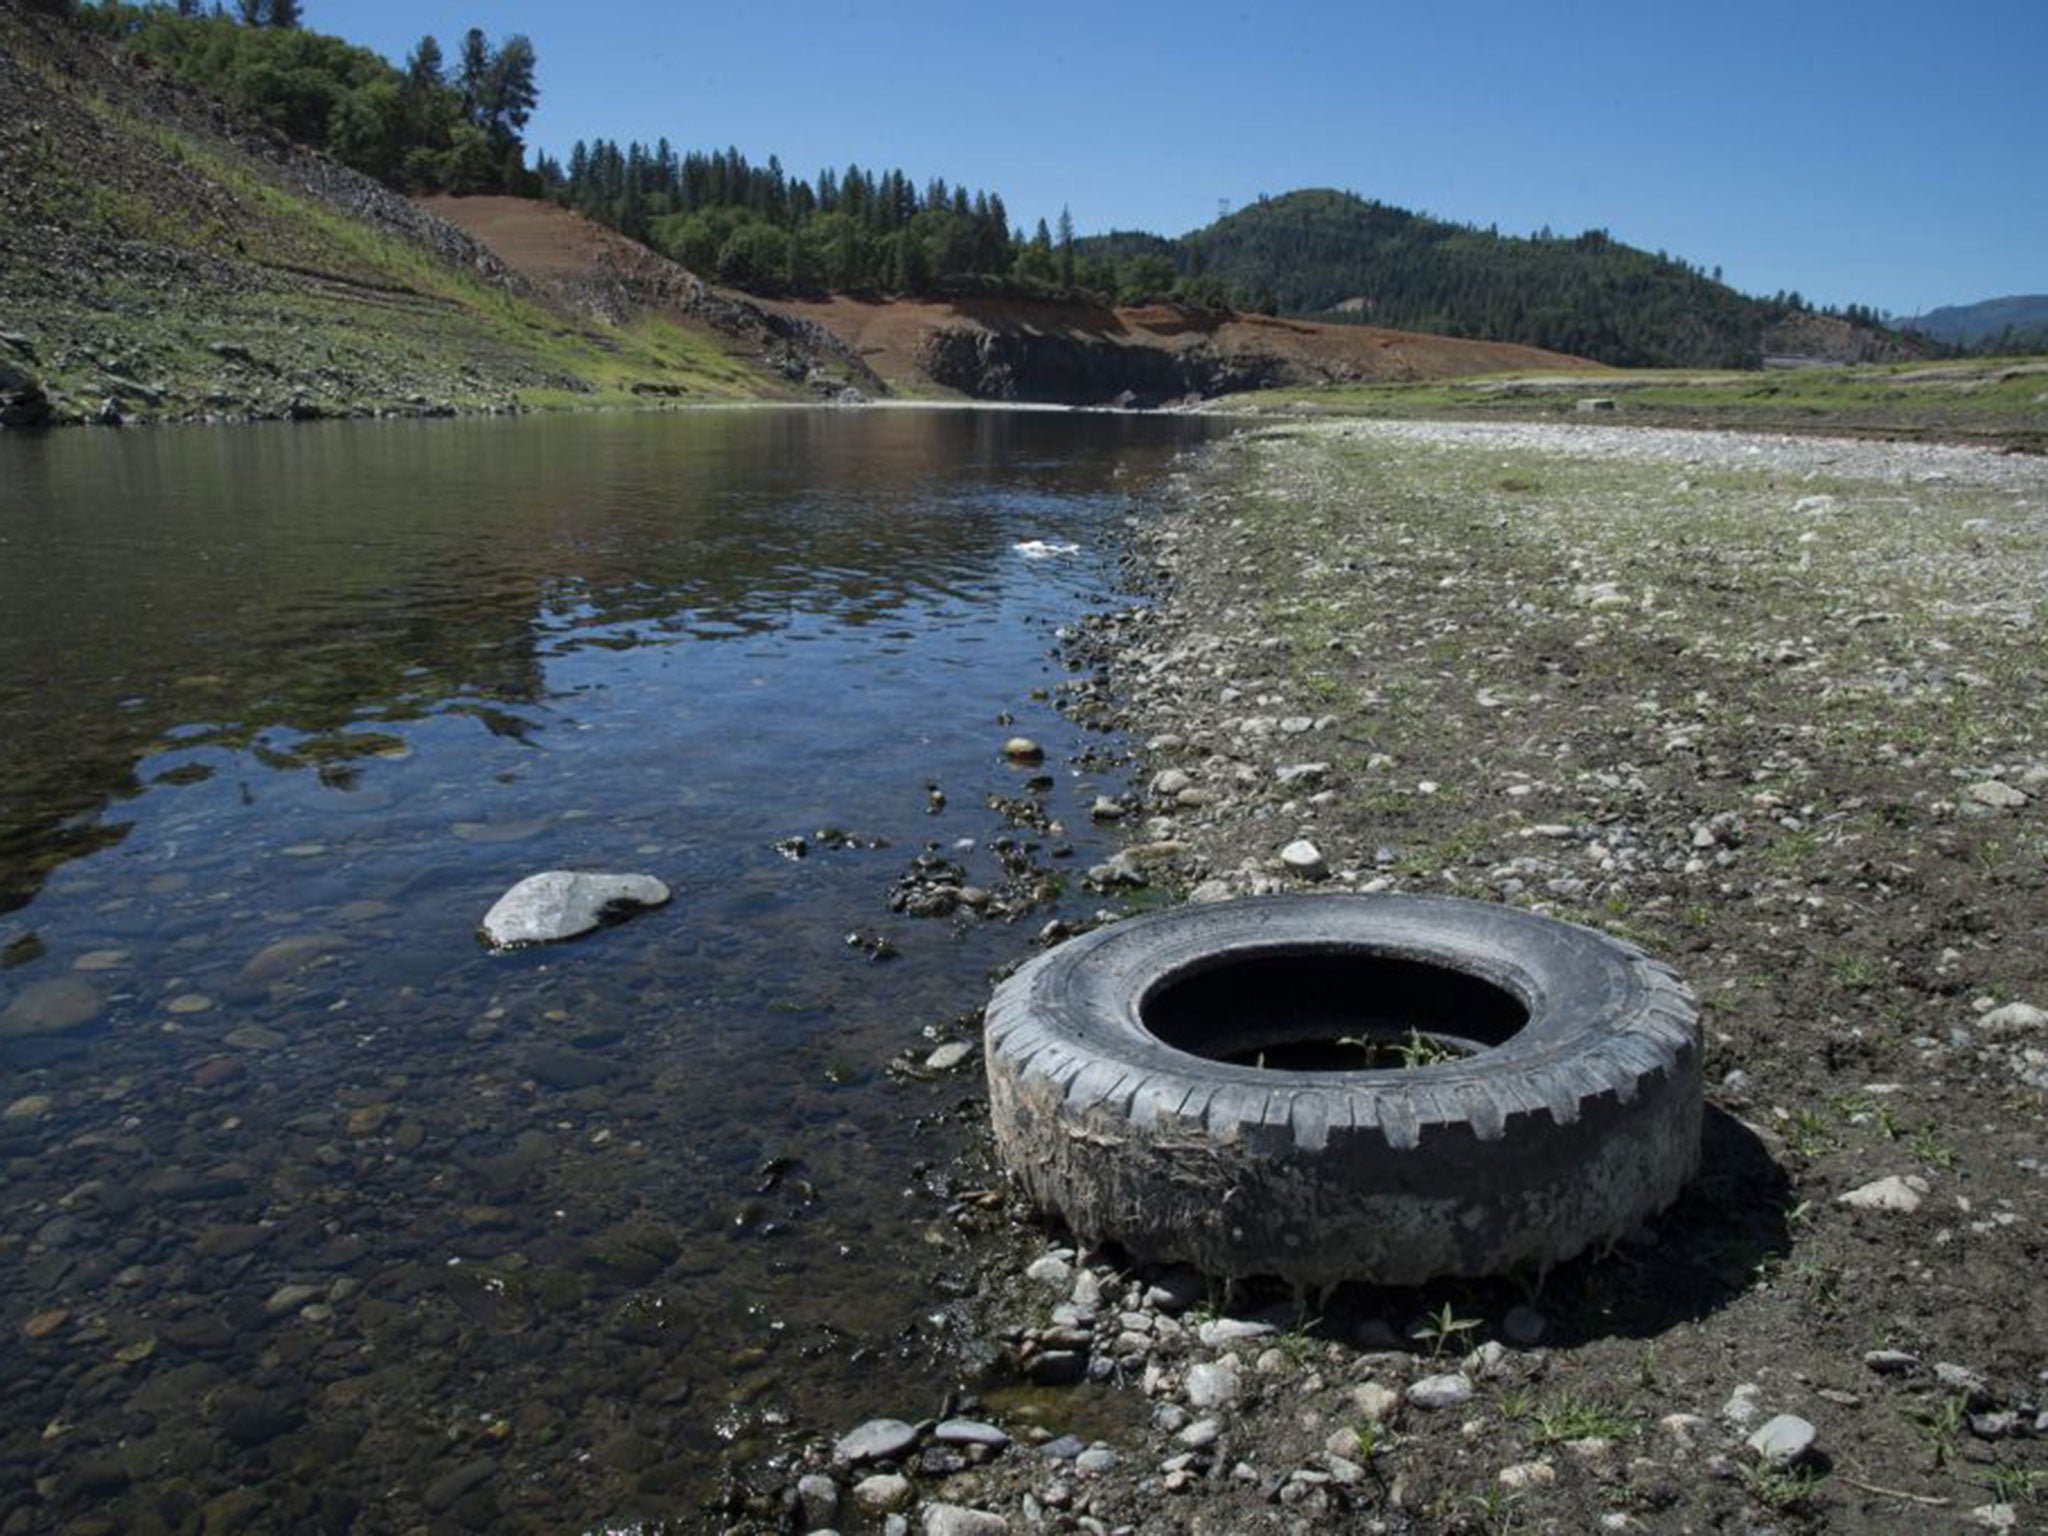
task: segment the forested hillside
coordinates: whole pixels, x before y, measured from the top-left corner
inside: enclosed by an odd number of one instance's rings
[[[1173,242],[1129,232],[1082,243],[1083,254],[1127,261],[1147,256],[1171,262],[1180,280],[1256,297],[1282,312],[1469,337],[1517,341],[1627,366],[1757,366],[1769,350],[1773,327],[1813,312],[1797,293],[1749,298],[1683,261],[1629,247],[1599,229],[1574,236],[1513,236],[1433,219],[1336,191],[1309,189],[1263,200]],[[1856,307],[1839,315],[1844,328],[1868,337],[1870,361],[1896,348],[1871,312]]]
[[[103,0],[78,11],[91,27],[297,143],[323,150],[343,164],[406,192],[537,192],[538,186],[524,165],[523,130],[538,99],[535,52],[527,37],[515,33],[493,44],[478,27],[467,30],[451,63],[435,36],[422,36],[402,71],[373,51],[300,26],[298,0],[241,0],[233,14],[186,0],[167,5]]]

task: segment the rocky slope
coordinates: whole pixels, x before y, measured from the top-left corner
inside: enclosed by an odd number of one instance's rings
[[[234,419],[511,408],[524,404],[632,398],[636,389],[727,398],[798,392],[817,364],[835,383],[845,364],[817,339],[734,305],[664,313],[632,327],[594,316],[522,278],[469,233],[370,180],[232,119],[224,109],[96,39],[12,4],[0,11],[0,317],[0,410],[13,425],[90,420]]]

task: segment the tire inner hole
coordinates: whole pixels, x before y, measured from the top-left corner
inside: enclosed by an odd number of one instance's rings
[[[1219,956],[1181,969],[1157,982],[1138,1003],[1143,1028],[1172,1048],[1228,1064],[1298,1072],[1404,1069],[1468,1056],[1504,1043],[1528,1023],[1528,1009],[1518,997],[1483,978],[1445,965],[1364,950],[1305,950]]]

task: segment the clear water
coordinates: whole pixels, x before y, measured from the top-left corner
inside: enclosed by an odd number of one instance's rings
[[[977,1133],[978,1064],[931,1082],[887,1070],[949,1036],[1045,920],[1091,909],[1077,875],[1104,851],[1085,809],[1106,780],[1073,765],[1091,743],[1054,711],[1053,628],[1107,597],[1116,537],[1199,423],[1065,414],[749,412],[53,436],[0,442],[0,1110],[0,1527],[44,1531],[101,1513],[130,1529],[400,1530],[439,1520],[548,1531],[692,1511],[726,1451],[768,1444],[781,1422],[928,1413],[957,1374],[955,1301],[975,1258],[948,1220],[950,1164]],[[482,912],[519,877],[549,867],[648,871],[673,887],[671,905],[570,944],[493,955],[475,937]],[[1000,894],[1073,870],[1061,893],[1013,921],[893,914],[888,892],[928,842]],[[1025,792],[1000,747],[1014,733],[1045,742],[1058,834],[1021,830],[985,800]],[[1029,840],[1035,875],[1014,879],[993,844]]]

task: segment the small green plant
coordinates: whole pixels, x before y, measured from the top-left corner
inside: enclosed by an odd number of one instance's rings
[[[1384,1064],[1386,1057],[1391,1056],[1401,1069],[1409,1070],[1442,1062],[1460,1059],[1461,1054],[1411,1029],[1405,1040],[1390,1041],[1368,1036],[1339,1036],[1335,1043],[1339,1046],[1358,1050],[1366,1054],[1368,1066],[1376,1067]]]
[[[1824,1115],[1812,1109],[1803,1109],[1792,1114],[1784,1124],[1783,1135],[1789,1149],[1804,1158],[1817,1157],[1834,1148],[1836,1143],[1832,1128]]]
[[[1920,1427],[1922,1436],[1928,1445],[1934,1469],[1943,1469],[1955,1451],[1966,1416],[1968,1399],[1967,1393],[1956,1393],[1935,1403],[1911,1410],[1908,1416]]]
[[[1637,1354],[1637,1378],[1639,1387],[1646,1391],[1655,1390],[1659,1384],[1659,1358],[1655,1345],[1646,1345]]]
[[[1412,1338],[1429,1343],[1431,1360],[1439,1358],[1447,1346],[1460,1335],[1478,1329],[1481,1325],[1481,1319],[1456,1316],[1451,1303],[1446,1301],[1436,1314],[1431,1315],[1415,1328]]]
[[[1865,990],[1877,983],[1882,977],[1882,965],[1870,956],[1860,953],[1846,953],[1835,957],[1830,968],[1835,980],[1841,985],[1852,990]]]
[[[1533,1417],[1538,1441],[1544,1444],[1591,1439],[1618,1439],[1628,1434],[1629,1424],[1613,1411],[1594,1401],[1571,1393],[1567,1393],[1535,1410]]]
[[[1781,1468],[1745,1464],[1738,1469],[1738,1475],[1744,1487],[1756,1501],[1776,1513],[1793,1513],[1809,1508],[1811,1498],[1827,1475],[1802,1468]]]
[[[1908,1145],[1914,1156],[1928,1166],[1945,1171],[1954,1169],[1957,1162],[1957,1155],[1954,1149],[1937,1136],[1931,1124],[1924,1124],[1914,1134]]]
[[[2000,1502],[2012,1504],[2037,1502],[2048,1498],[2048,1471],[2022,1468],[2001,1462],[1988,1469],[1988,1481],[1982,1485]]]
[[[1467,1502],[1478,1516],[1480,1530],[1490,1536],[1503,1536],[1517,1527],[1512,1500],[1497,1482],[1489,1485],[1484,1493],[1468,1496]]]

